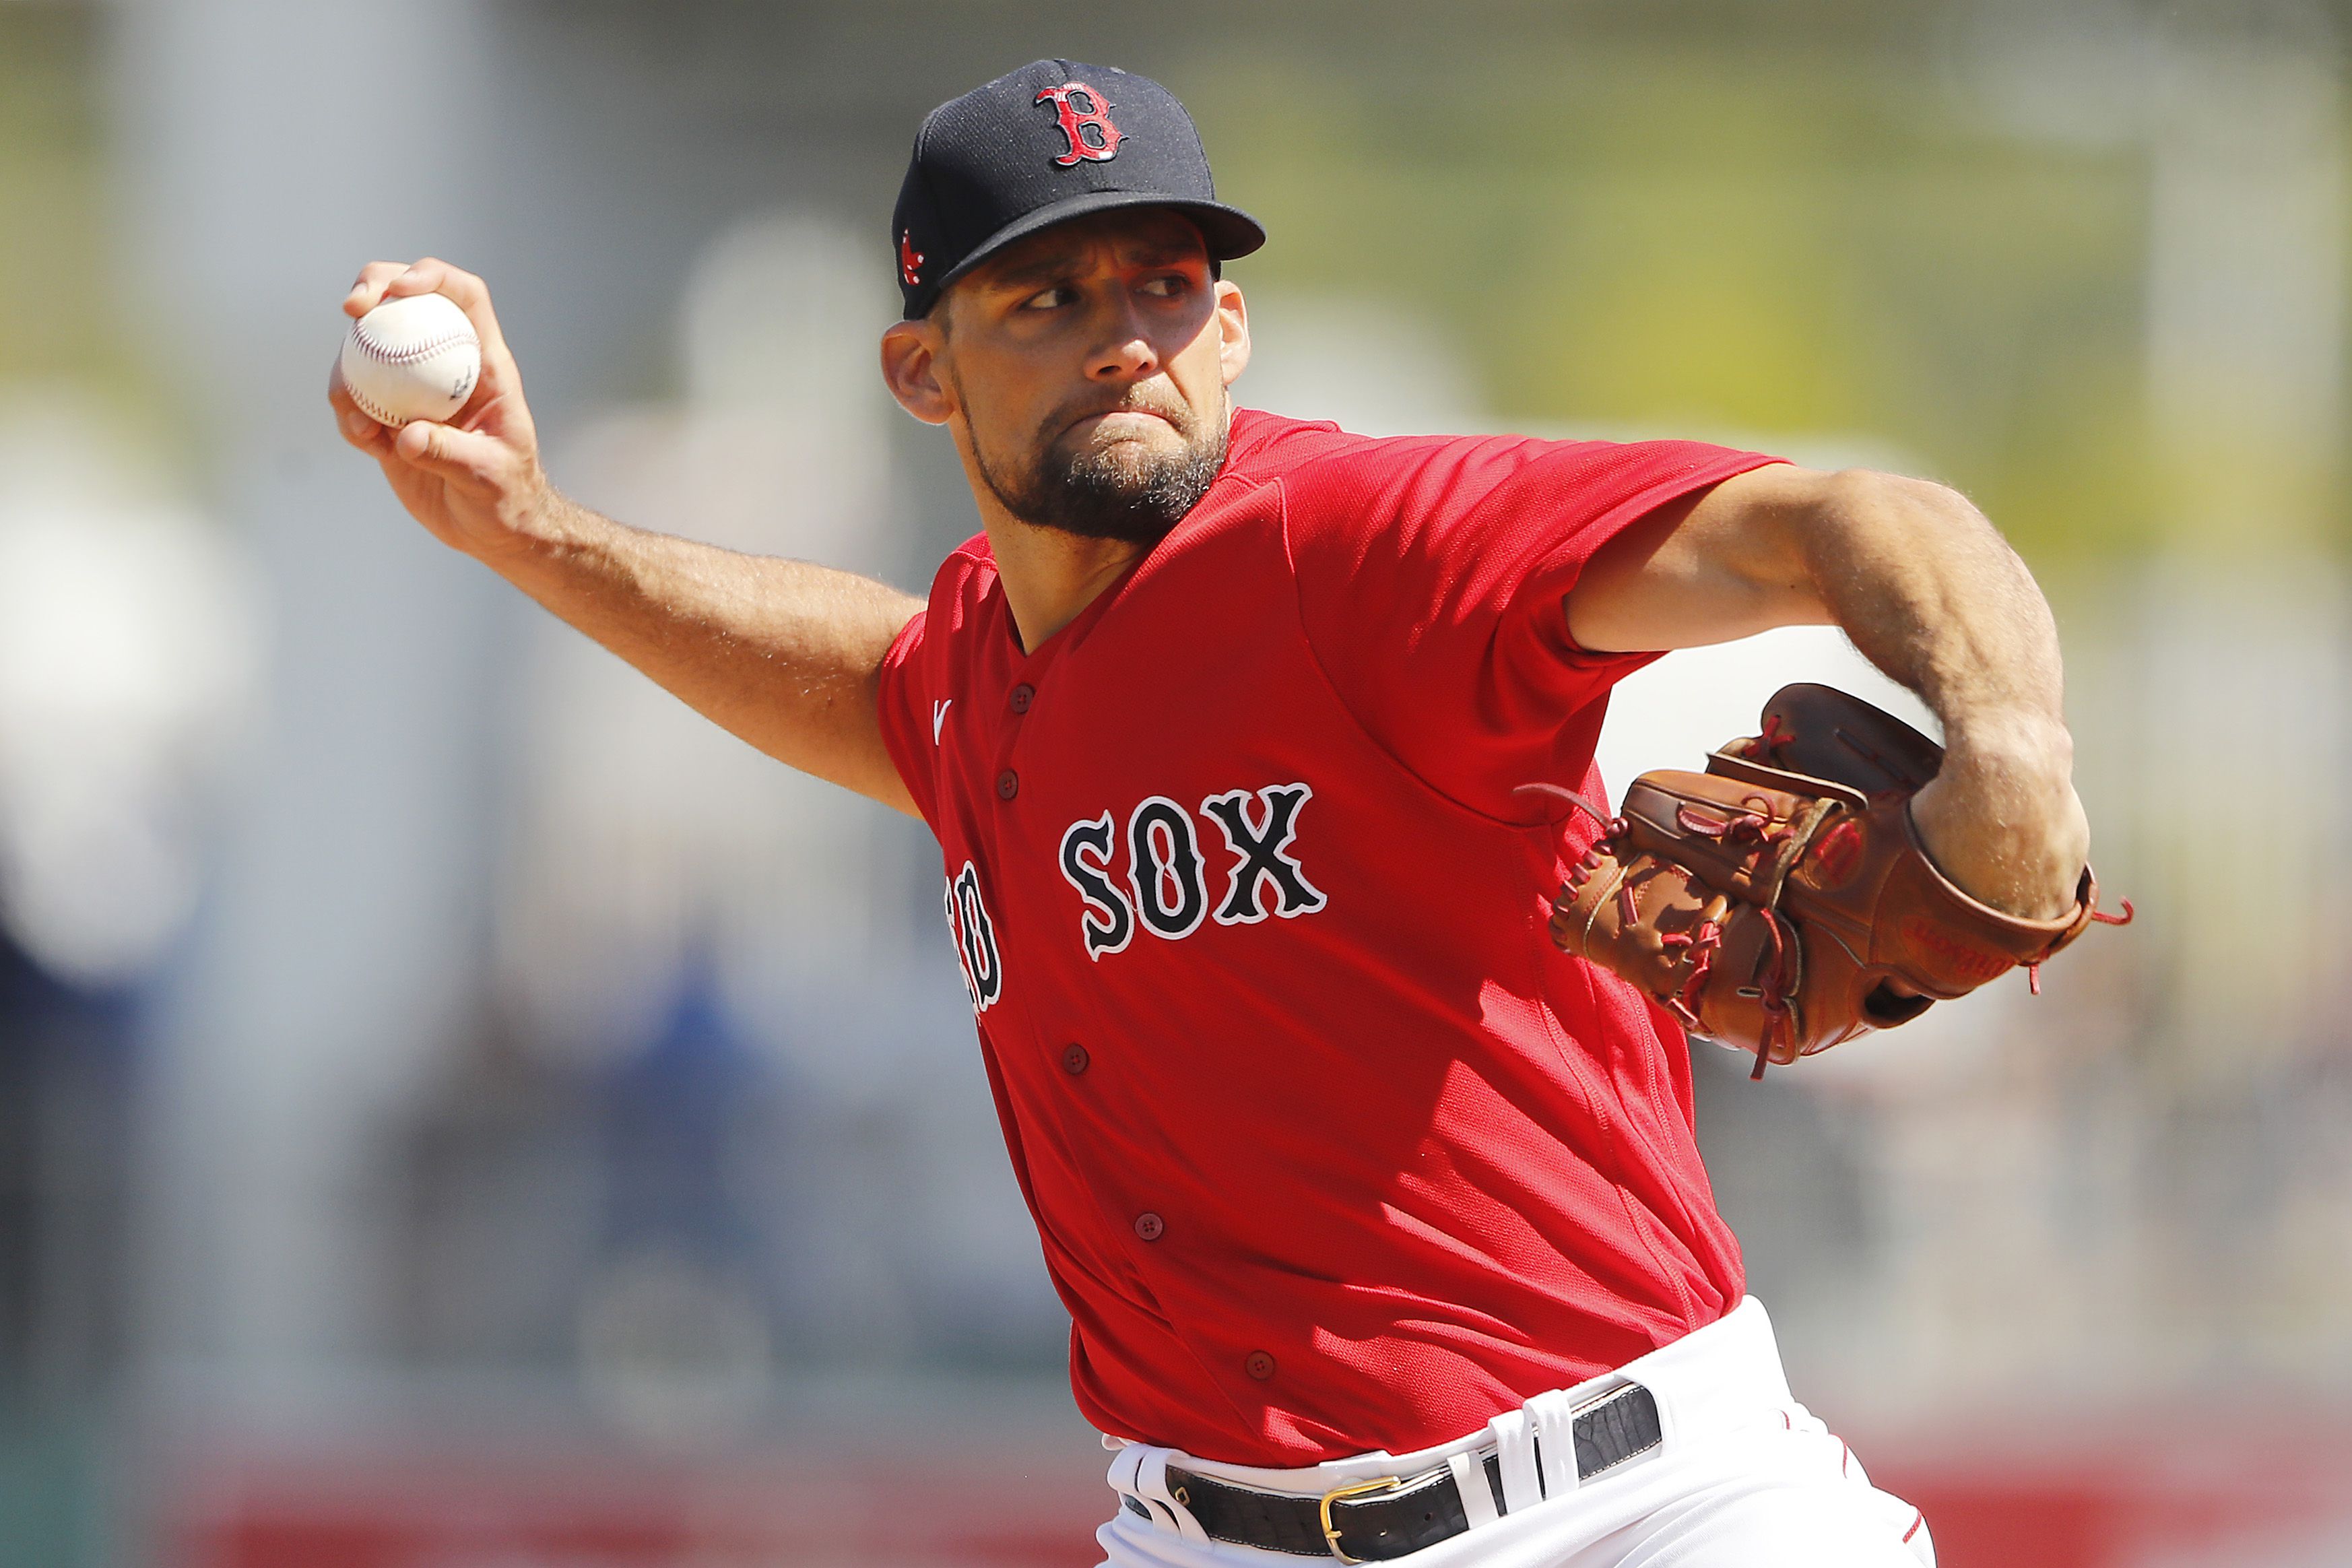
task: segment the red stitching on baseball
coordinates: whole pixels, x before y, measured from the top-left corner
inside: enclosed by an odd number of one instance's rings
[[[362,393],[352,388],[346,382],[344,389],[356,406],[381,426],[395,426],[406,423],[376,405]]]
[[[392,350],[369,333],[362,320],[354,323],[353,336],[369,353],[382,363],[395,364],[406,363],[427,357],[455,344],[471,342],[478,348],[480,340],[468,322],[463,335],[448,335],[406,350]]]

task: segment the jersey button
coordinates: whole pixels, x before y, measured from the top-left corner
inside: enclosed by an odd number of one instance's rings
[[[1157,1241],[1165,1232],[1165,1223],[1160,1215],[1148,1211],[1138,1215],[1132,1224],[1135,1234],[1141,1239],[1147,1242]]]
[[[1018,775],[1014,770],[1006,769],[998,775],[996,782],[996,791],[1001,800],[1011,801],[1016,796],[1019,787]]]
[[[1269,1352],[1261,1350],[1249,1352],[1244,1363],[1244,1368],[1250,1377],[1258,1381],[1268,1381],[1276,1374],[1276,1363],[1275,1359]]]
[[[1090,1066],[1090,1056],[1084,1045],[1073,1043],[1066,1047],[1061,1057],[1062,1065],[1066,1072],[1073,1076],[1083,1074]]]
[[[1015,685],[1010,695],[1010,704],[1015,714],[1025,714],[1029,710],[1034,699],[1034,688],[1026,682]]]

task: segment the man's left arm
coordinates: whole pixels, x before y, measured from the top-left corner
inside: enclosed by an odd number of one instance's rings
[[[1988,521],[1963,496],[1940,485],[1864,470],[1826,473],[1779,463],[1738,475],[1633,524],[1593,555],[1565,601],[1570,635],[1590,651],[1654,651],[1723,642],[1781,626],[1834,624],[1881,670],[1921,697],[1944,723],[1947,751],[1943,771],[1913,799],[1913,815],[1929,858],[1961,888],[1996,908],[2030,919],[2052,919],[2070,910],[2088,849],[2088,824],[2072,784],[2072,742],[2063,717],[2063,668],[2054,620],[2029,570]]]

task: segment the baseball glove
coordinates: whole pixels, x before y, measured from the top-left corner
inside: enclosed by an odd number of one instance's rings
[[[1671,1009],[1690,1031],[1756,1055],[1755,1075],[1869,1031],[1910,1022],[1937,1000],[1955,998],[2021,964],[2039,991],[2039,965],[2095,922],[2122,924],[2131,916],[2098,913],[2095,879],[2085,867],[2070,913],[2052,921],[2021,920],[1986,906],[1951,884],[1924,854],[1910,816],[1909,800],[1941,767],[1942,749],[1908,725],[1857,698],[1822,685],[1787,686],[1764,707],[1760,735],[1735,740],[1707,757],[1706,773],[1654,772],[1640,776],[1556,897],[1549,931],[1561,949],[1613,971]]]

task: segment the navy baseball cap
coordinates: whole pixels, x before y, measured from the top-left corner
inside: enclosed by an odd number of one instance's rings
[[[1246,214],[1216,200],[1209,163],[1193,121],[1176,98],[1154,80],[1114,68],[1043,58],[934,109],[919,130],[894,212],[892,241],[907,319],[927,316],[946,286],[1010,243],[1066,219],[1112,208],[1150,205],[1177,208],[1201,226],[1213,259],[1220,262],[1254,252],[1265,241],[1263,227]]]

